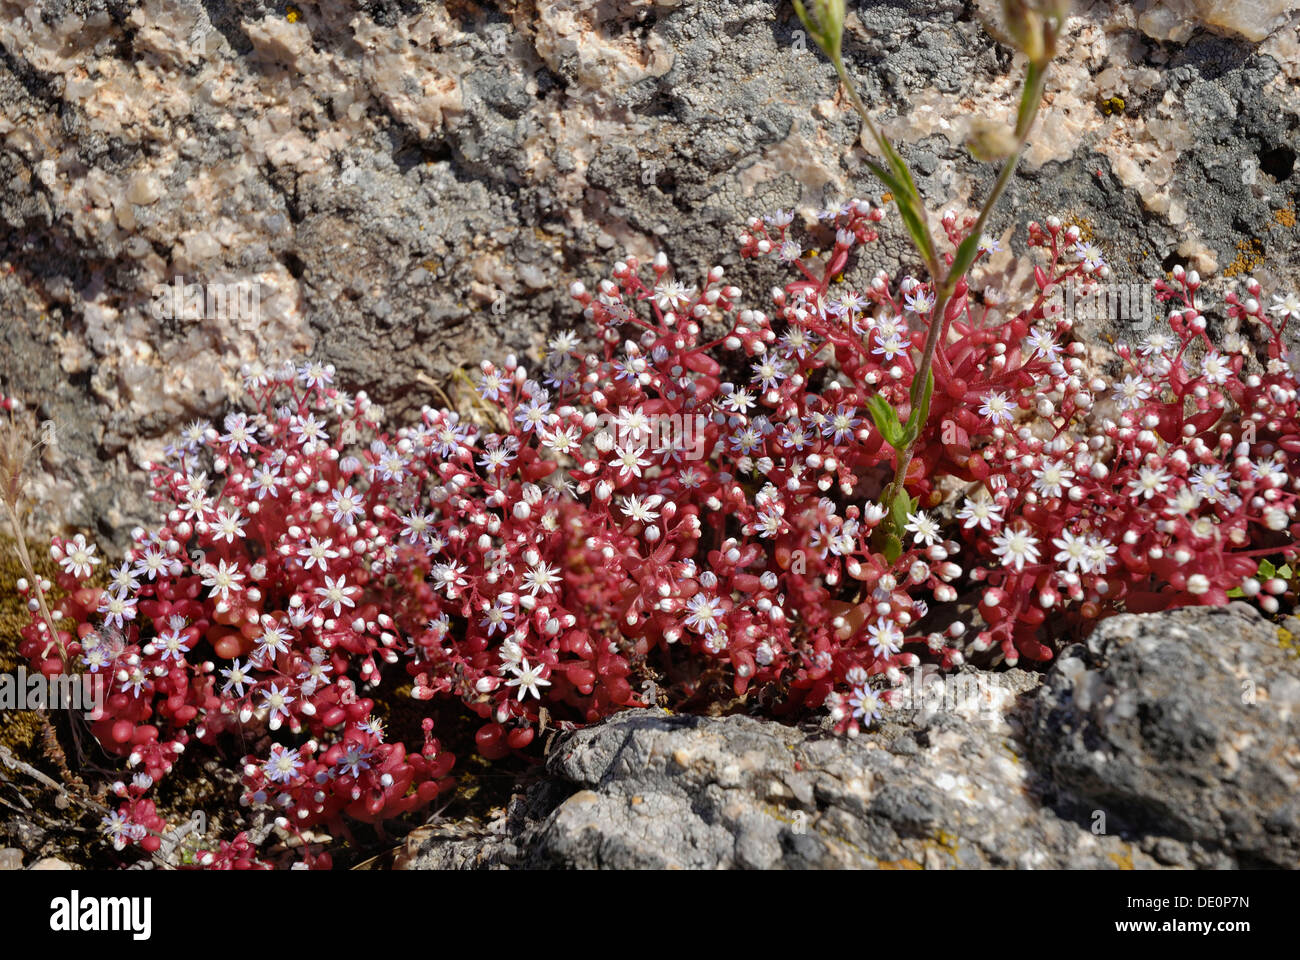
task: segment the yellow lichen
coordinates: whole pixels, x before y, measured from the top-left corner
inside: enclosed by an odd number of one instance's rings
[[[780,822],[787,825],[793,826],[801,822],[794,817],[786,814],[784,809],[768,803],[764,803],[760,808],[763,813]]]
[[[941,829],[935,833],[933,840],[935,844],[941,849],[956,858],[960,838],[956,835]]]
[[[1126,102],[1122,97],[1115,96],[1100,101],[1100,110],[1105,116],[1120,115],[1124,113],[1126,106]]]
[[[297,7],[290,5],[286,9],[286,20],[290,23],[295,23],[299,20],[301,13]]]
[[[1095,234],[1095,229],[1093,224],[1090,220],[1080,217],[1073,217],[1065,221],[1065,227],[1076,227],[1079,231],[1081,243],[1088,244],[1092,242]]]
[[[1224,272],[1224,276],[1228,278],[1252,274],[1265,260],[1262,245],[1257,238],[1252,238],[1248,240],[1241,240],[1237,245],[1237,254],[1233,261]]]
[[[1291,202],[1285,207],[1274,212],[1273,219],[1278,226],[1289,229],[1294,228],[1297,223],[1297,217],[1294,202]]]
[[[1280,647],[1290,655],[1290,656],[1300,658],[1300,643],[1297,642],[1297,637],[1289,629],[1279,626],[1277,630],[1278,643]]]

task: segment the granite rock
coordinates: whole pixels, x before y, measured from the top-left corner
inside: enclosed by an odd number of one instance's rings
[[[1106,869],[1299,867],[1297,708],[1300,704],[1300,662],[1278,644],[1276,629],[1247,607],[1112,617],[1084,645],[1070,647],[1045,675],[1016,670],[933,679],[874,731],[850,740],[815,725],[795,727],[743,716],[703,717],[634,710],[556,738],[544,772],[487,823],[433,822],[410,835],[395,864],[408,869],[582,868],[1075,868]]]
[[[240,364],[313,354],[336,364],[343,387],[367,390],[398,419],[437,397],[456,369],[508,351],[535,358],[548,332],[579,320],[564,292],[575,278],[590,284],[617,256],[665,251],[688,282],[719,262],[757,305],[782,273],[773,263],[739,262],[733,237],[748,216],[781,207],[810,212],[837,198],[878,193],[864,166],[859,124],[788,5],[746,0],[321,1],[296,7],[256,0],[0,0],[0,389],[23,396],[56,424],[60,441],[34,479],[41,528],[79,527],[119,543],[152,514],[141,470],[191,418],[216,418],[237,396]],[[1019,289],[1030,277],[1020,251],[1027,220],[1057,213],[1106,246],[1117,281],[1145,282],[1184,262],[1218,283],[1256,271],[1269,286],[1300,266],[1295,159],[1300,140],[1300,19],[1289,1],[1079,0],[1049,90],[1049,106],[994,226],[1004,244],[975,283]],[[866,0],[850,7],[845,55],[869,102],[914,169],[934,209],[969,206],[989,188],[994,171],[969,159],[962,144],[971,119],[1012,113],[1018,61],[984,29],[995,0]],[[161,290],[180,282],[255,287],[260,295],[256,316],[177,320],[154,316]],[[874,255],[851,268],[849,281],[916,266],[895,224]],[[1087,339],[1129,334],[1128,323],[1084,329]]]
[[[1066,648],[1035,698],[1027,727],[1028,754],[1052,786],[1054,802],[1080,809],[1102,809],[1113,827],[1160,834],[1222,853],[1243,867],[1300,868],[1300,663],[1278,643],[1278,628],[1243,603],[1212,610],[1185,609],[1151,617],[1123,615],[1105,621],[1085,644]]]

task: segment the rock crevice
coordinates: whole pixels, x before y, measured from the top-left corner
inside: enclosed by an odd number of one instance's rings
[[[816,725],[793,727],[744,716],[713,718],[634,710],[556,739],[543,776],[488,824],[434,823],[415,831],[396,860],[406,868],[1019,868],[1300,867],[1300,749],[1297,745],[1300,663],[1277,643],[1277,629],[1248,607],[1118,616],[1104,622],[1085,645],[1069,647],[1045,675],[1019,670],[965,675],[958,697],[943,686],[928,688],[906,708],[890,713],[880,730],[849,740]]]

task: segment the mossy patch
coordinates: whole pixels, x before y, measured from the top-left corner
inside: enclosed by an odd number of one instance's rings
[[[0,673],[14,673],[23,662],[18,650],[21,629],[30,621],[25,600],[17,593],[16,582],[27,575],[15,552],[13,539],[0,537]],[[39,740],[44,725],[39,715],[31,711],[5,710],[0,712],[0,743],[9,748],[20,758],[32,762],[39,757]],[[33,543],[28,543],[28,550],[40,574],[52,580],[56,571],[47,549]]]

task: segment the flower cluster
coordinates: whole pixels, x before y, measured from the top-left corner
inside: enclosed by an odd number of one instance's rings
[[[855,249],[875,241],[884,210],[856,199],[819,215],[825,252],[804,250],[788,212],[751,220],[740,240],[743,256],[779,258],[798,273],[765,310],[748,308],[717,266],[695,287],[674,278],[662,254],[647,266],[627,257],[593,288],[571,286],[588,334],[560,333],[534,370],[514,356],[480,365],[475,394],[459,411],[425,408],[415,424],[384,433],[381,410],[333,385],[333,368],[311,363],[245,371],[251,410],[191,426],[152,478],[166,515],[157,529],[135,531],[132,548],[103,589],[85,585],[100,559],[83,537],[54,541],[65,595],[58,611],[77,625],[54,641],[39,616],[25,629],[23,652],[44,670],[106,671],[113,684],[96,736],[149,779],[164,776],[193,742],[226,753],[239,743],[246,805],[270,809],[285,832],[349,818],[375,822],[425,806],[448,784],[453,762],[426,717],[416,746],[388,735],[378,706],[407,691],[417,701],[458,701],[480,719],[475,746],[488,759],[528,747],[539,731],[593,721],[618,709],[661,702],[682,710],[746,701],[776,716],[827,706],[850,735],[879,720],[908,671],[926,658],[948,668],[988,651],[988,662],[1049,658],[1062,632],[1118,610],[1225,601],[1231,588],[1269,600],[1278,585],[1253,578],[1261,557],[1292,551],[1300,446],[1296,380],[1282,340],[1286,321],[1300,315],[1294,297],[1265,310],[1258,285],[1227,303],[1233,323],[1256,322],[1269,335],[1267,365],[1250,373],[1248,341],[1213,348],[1192,273],[1158,285],[1172,331],[1117,350],[1121,377],[1071,335],[1056,291],[1108,278],[1101,253],[1055,219],[1030,228],[1038,293],[1021,310],[959,282],[942,318],[926,281],[878,272],[858,291],[842,281]],[[878,413],[909,417],[920,352],[932,323],[948,330],[934,357],[932,402],[904,480],[914,507],[902,517],[878,503],[898,461]],[[209,866],[256,863],[245,837],[200,861]],[[113,832],[129,842],[144,825],[134,797]],[[974,225],[949,214],[942,223],[954,247]]]
[[[417,751],[386,739],[372,699],[362,694],[377,681],[381,664],[398,661],[393,622],[371,598],[388,595],[375,584],[384,577],[384,533],[362,515],[384,516],[383,506],[352,489],[370,472],[362,459],[340,456],[341,443],[327,443],[322,418],[332,413],[349,431],[372,430],[377,411],[363,395],[348,398],[328,388],[330,369],[311,365],[250,372],[246,383],[262,414],[231,413],[220,431],[203,422],[190,425],[168,462],[152,469],[156,496],[168,505],[160,527],[133,531],[133,545],[102,589],[84,582],[102,561],[82,536],[55,540],[52,550],[65,594],[56,611],[76,626],[54,639],[35,609],[19,650],[49,676],[71,670],[108,676],[107,700],[90,725],[100,743],[151,782],[170,773],[180,754],[196,743],[228,753],[237,744],[263,744],[260,754],[243,759],[248,805],[268,805],[283,830],[294,832],[320,823],[339,824],[342,814],[372,822],[425,804],[447,786],[454,759],[431,734],[431,723]],[[132,796],[106,828],[117,842],[135,842],[149,850],[152,807]],[[344,744],[355,744],[361,758],[356,762]]]
[[[113,793],[123,801],[118,811],[114,812],[103,818],[102,827],[116,850],[122,850],[129,845],[138,844],[143,851],[153,853],[162,846],[162,833],[166,828],[166,821],[157,813],[154,803],[144,796],[153,785],[153,778],[146,774],[136,773],[129,784],[119,781],[113,785]]]
[[[1153,330],[1135,348],[1122,342],[1115,350],[1124,367],[1112,381],[1091,370],[1088,353],[1079,343],[1061,343],[1070,326],[1041,302],[1027,316],[1036,324],[1019,349],[1048,363],[1047,371],[1027,390],[988,394],[980,412],[996,426],[979,455],[990,478],[983,492],[967,499],[958,517],[978,559],[971,574],[987,584],[979,608],[989,627],[973,643],[978,650],[997,644],[1011,662],[1021,653],[1037,660],[1051,657],[1052,649],[1039,627],[1052,611],[1065,611],[1087,623],[1121,607],[1138,613],[1189,604],[1223,604],[1236,589],[1274,613],[1288,584],[1280,578],[1256,579],[1263,558],[1294,553],[1300,445],[1296,374],[1288,358],[1282,334],[1288,320],[1300,318],[1300,301],[1276,296],[1271,320],[1260,300],[1260,284],[1249,281],[1247,301],[1227,295],[1229,322],[1250,321],[1267,334],[1266,361],[1256,373],[1246,369],[1251,349],[1243,337],[1231,333],[1218,349],[1206,334],[1207,318],[1199,301],[1200,277],[1177,267],[1170,282],[1156,282],[1158,300],[1169,305],[1168,332]],[[1036,231],[1030,239],[1059,256],[1055,231]]]

